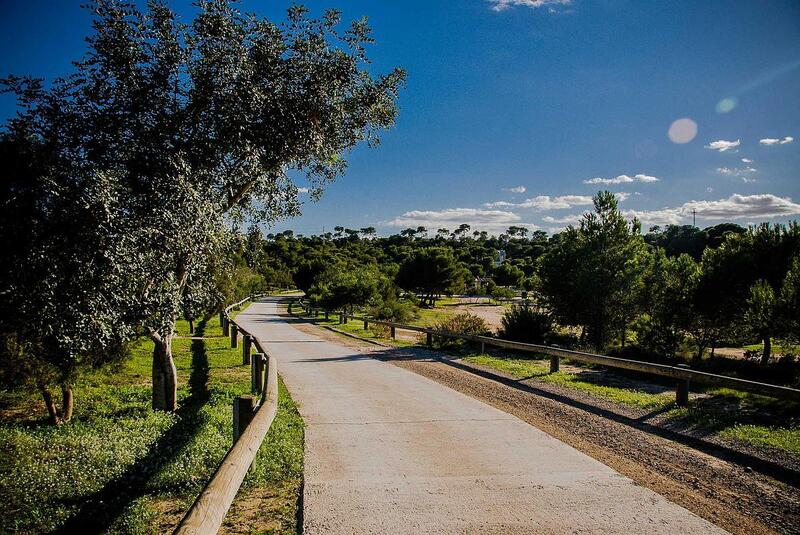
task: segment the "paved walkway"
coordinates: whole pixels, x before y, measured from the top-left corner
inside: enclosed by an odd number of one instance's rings
[[[695,515],[515,417],[416,374],[373,358],[367,354],[303,333],[276,314],[277,299],[269,299],[253,304],[236,318],[278,358],[280,373],[297,403],[307,425],[303,515],[304,533],[639,533],[721,533],[725,532]]]

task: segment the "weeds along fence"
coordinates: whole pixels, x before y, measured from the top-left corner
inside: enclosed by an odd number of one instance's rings
[[[374,319],[342,312],[339,315],[341,323],[346,323],[350,320],[362,321],[365,330],[372,324],[389,327],[391,339],[395,338],[397,329],[426,334],[426,343],[430,348],[433,343],[433,337],[439,337],[463,340],[480,345],[482,354],[488,345],[521,352],[548,355],[550,359],[550,373],[558,372],[561,359],[618,369],[630,370],[646,374],[676,379],[676,403],[680,406],[687,406],[691,383],[727,388],[800,403],[800,390],[793,388],[693,370],[687,365],[682,364],[675,366],[651,363],[579,351],[569,350],[557,347],[519,342],[492,337],[468,335]],[[316,311],[306,303],[298,301],[308,314]]]
[[[278,404],[278,372],[276,358],[268,354],[260,341],[235,322],[230,313],[246,302],[263,296],[254,295],[231,305],[219,313],[225,336],[230,336],[232,347],[237,347],[239,338],[242,338],[242,363],[251,365],[251,389],[253,395],[236,397],[233,404],[233,444],[223,459],[212,478],[208,482],[174,532],[181,535],[212,535],[218,531],[276,415]]]

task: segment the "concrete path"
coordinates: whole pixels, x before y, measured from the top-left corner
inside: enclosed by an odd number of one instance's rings
[[[299,331],[276,314],[277,299],[268,299],[252,305],[236,319],[279,359],[279,371],[297,403],[307,425],[303,506],[304,533],[647,533],[725,533],[721,529],[515,417],[416,374],[354,350]]]

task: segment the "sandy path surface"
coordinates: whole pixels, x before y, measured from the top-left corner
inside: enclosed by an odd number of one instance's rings
[[[277,313],[277,299],[266,299],[252,305],[236,319],[279,359],[279,369],[307,424],[303,513],[304,533],[725,533],[719,528],[516,417],[408,370],[371,358],[368,354],[296,329]]]

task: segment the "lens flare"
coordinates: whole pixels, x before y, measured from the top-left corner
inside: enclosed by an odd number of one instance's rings
[[[726,97],[718,102],[716,106],[716,112],[720,114],[728,113],[734,109],[738,104],[738,99],[735,97]]]
[[[673,143],[680,144],[684,144],[693,140],[697,136],[698,126],[691,118],[682,118],[674,121],[670,126],[668,132],[668,136]]]

